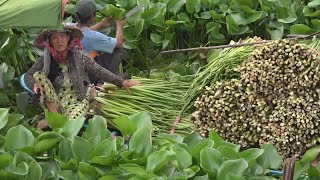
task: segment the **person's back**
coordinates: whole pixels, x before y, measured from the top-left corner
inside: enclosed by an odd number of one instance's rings
[[[122,46],[123,44],[123,32],[122,32],[124,21],[122,20],[116,21],[117,30],[115,38],[107,36],[97,31],[98,30],[109,25],[110,17],[107,17],[95,25],[96,14],[101,8],[100,6],[95,4],[92,0],[79,0],[76,5],[76,12],[78,20],[76,26],[83,32],[84,36],[81,42],[85,51],[89,53],[92,58],[101,66],[118,75],[119,69],[119,64],[121,63],[123,52]]]

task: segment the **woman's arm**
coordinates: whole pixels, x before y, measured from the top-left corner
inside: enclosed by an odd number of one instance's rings
[[[111,83],[121,88],[124,81],[124,80],[118,76],[117,76],[108,70],[104,68],[91,59],[88,54],[82,51],[81,51],[83,59],[82,62],[85,67],[86,72],[92,77],[95,79],[97,79],[100,81]]]

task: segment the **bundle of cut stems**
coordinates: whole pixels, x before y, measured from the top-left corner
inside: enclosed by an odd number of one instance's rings
[[[98,94],[97,101],[101,103],[101,112],[111,125],[114,125],[114,119],[120,115],[131,115],[138,112],[145,111],[149,112],[153,118],[152,121],[154,126],[154,130],[158,132],[169,132],[178,116],[179,121],[175,128],[175,133],[184,134],[190,133],[192,129],[191,124],[189,121],[189,117],[179,113],[184,103],[182,97],[189,87],[191,85],[186,80],[172,81],[166,81],[158,79],[149,79],[137,77],[133,77],[132,80],[141,81],[141,86],[134,86],[130,88],[131,93],[130,93],[109,83],[105,83],[103,87],[104,90]]]

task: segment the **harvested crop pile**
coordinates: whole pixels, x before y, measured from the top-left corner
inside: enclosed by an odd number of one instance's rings
[[[309,48],[305,45],[297,43],[296,41],[281,40],[268,43],[256,48],[246,61],[238,68],[241,76],[240,80],[235,80],[220,82],[216,83],[213,87],[206,87],[206,91],[196,100],[195,105],[197,111],[193,113],[192,120],[198,130],[201,132],[202,136],[207,136],[209,131],[213,129],[222,137],[234,143],[238,143],[245,147],[257,147],[267,142],[273,143],[283,157],[290,157],[294,155],[301,155],[309,148],[320,143],[317,139],[320,134],[319,128],[320,118],[320,89],[319,82],[320,78],[318,53]]]
[[[178,80],[166,81],[158,79],[150,79],[135,77],[131,78],[141,82],[141,86],[134,86],[130,88],[131,92],[130,94],[123,89],[108,83],[105,83],[103,87],[104,91],[99,93],[96,99],[101,105],[101,112],[111,125],[114,124],[114,119],[121,115],[130,115],[142,111],[146,111],[150,113],[152,117],[152,121],[156,132],[167,132],[171,131],[177,133],[184,134],[188,134],[192,131],[190,119],[187,115],[181,115],[180,111],[183,105],[182,97],[190,85],[187,78]]]

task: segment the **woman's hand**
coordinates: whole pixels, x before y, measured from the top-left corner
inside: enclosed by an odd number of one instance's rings
[[[122,83],[122,87],[129,93],[131,93],[131,92],[129,88],[132,86],[140,85],[142,83],[138,81],[134,81],[124,80],[123,85]]]
[[[48,125],[47,121],[43,119],[44,120],[40,120],[37,125],[37,129],[41,129],[40,130],[44,129],[48,127]]]
[[[35,94],[39,94],[38,93],[42,94],[42,88],[40,84],[39,83],[35,83],[34,86],[33,90]]]

